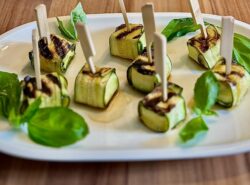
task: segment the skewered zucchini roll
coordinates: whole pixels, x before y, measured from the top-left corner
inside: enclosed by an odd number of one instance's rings
[[[249,87],[250,83],[250,76],[248,72],[241,66],[235,63],[233,63],[231,69],[231,73],[227,76],[225,72],[226,70],[226,63],[224,59],[221,59],[212,70],[220,84],[220,88],[217,103],[225,107],[232,107],[238,105],[246,93]]]
[[[155,69],[154,62],[149,62],[148,59],[146,50],[144,50],[144,52],[136,58],[132,64],[128,67],[127,74],[127,78],[129,85],[130,85],[135,89],[139,91],[144,93],[148,93],[150,92],[157,86],[161,83],[161,81],[158,74],[156,73]],[[166,78],[168,78],[170,75],[171,70],[172,66],[170,59],[167,56],[166,67],[167,74]]]
[[[118,90],[119,86],[119,81],[114,68],[97,68],[96,66],[96,72],[94,75],[91,71],[88,65],[86,63],[83,68],[80,71],[76,78],[75,83],[75,89],[74,98],[76,102],[92,106],[93,107],[102,108],[106,108]]]
[[[70,98],[68,94],[67,89],[68,84],[66,78],[58,73],[54,72],[55,73],[51,73],[44,75],[41,76],[42,84],[42,89],[37,89],[35,77],[26,76],[22,82],[21,83],[22,90],[21,97],[21,110],[24,111],[35,99],[40,98],[41,98],[41,103],[40,108],[47,107],[52,107],[59,106],[68,107],[70,102]]]
[[[38,43],[39,46],[40,56],[41,69],[44,71],[49,73],[52,72],[64,73],[67,69],[75,55],[75,50],[76,46],[75,44],[70,42],[65,39],[53,34],[50,35],[51,41],[52,42],[48,43],[47,38],[41,38]],[[29,58],[33,67],[34,64],[33,53],[32,50],[29,54]]]
[[[146,45],[145,37],[144,32],[143,25],[139,24],[130,24],[131,31],[127,31],[127,28],[125,24],[123,24],[116,28],[116,29],[114,33],[112,33],[109,39],[110,49],[111,55],[120,57],[122,58],[134,60],[143,50]]]
[[[212,69],[216,63],[220,58],[220,38],[221,36],[218,30],[215,26],[209,25],[206,30],[208,35],[206,39],[200,34],[188,40],[188,44],[187,42],[189,53],[189,57],[202,66],[208,69]]]
[[[168,100],[164,102],[163,100],[162,102],[163,97],[162,96],[162,89],[159,87],[156,88],[150,93],[142,100],[140,101],[138,107],[139,117],[142,123],[146,126],[153,131],[158,132],[165,132],[175,127],[175,126],[186,118],[186,108],[185,101],[181,94],[183,89],[179,86],[175,84],[169,82],[168,87]]]

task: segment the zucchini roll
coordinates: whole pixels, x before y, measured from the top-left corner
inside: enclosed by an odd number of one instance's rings
[[[241,66],[235,63],[232,63],[231,72],[229,75],[226,75],[226,63],[224,59],[221,59],[212,70],[216,77],[219,82],[220,86],[219,94],[218,96],[217,103],[225,107],[232,107],[238,105],[243,98],[247,91],[249,87],[250,83],[250,76],[248,72]]]
[[[70,42],[65,39],[53,34],[50,35],[51,41],[52,42],[48,43],[47,38],[41,38],[38,43],[39,48],[40,56],[41,69],[46,72],[50,73],[51,72],[65,73],[75,55],[75,50],[76,46],[75,44]],[[32,50],[29,54],[29,58],[33,67],[34,64],[33,53]]]
[[[152,91],[153,89],[161,83],[159,76],[156,72],[155,69],[154,62],[149,63],[147,55],[146,50],[145,50],[141,56],[140,54],[128,68],[127,73],[127,78],[129,85],[130,85],[135,89],[139,91],[144,93],[148,93]],[[172,65],[170,60],[167,56],[166,67],[167,74],[166,79],[170,76]]]
[[[123,24],[116,28],[116,29],[114,33],[112,33],[109,39],[110,49],[111,55],[121,57],[121,58],[134,60],[143,50],[146,45],[145,37],[144,32],[143,25],[139,24],[130,24],[131,31],[127,31],[127,28],[125,24]]]
[[[208,69],[212,69],[216,63],[220,58],[220,38],[221,36],[218,30],[215,26],[209,25],[206,30],[208,35],[206,39],[200,34],[188,40],[187,44],[189,52],[189,57],[202,66]]]
[[[68,94],[67,89],[68,84],[66,78],[63,76],[55,72],[56,73],[51,73],[44,75],[41,76],[42,84],[42,89],[37,89],[35,77],[26,76],[23,81],[21,81],[22,92],[21,95],[21,110],[24,111],[28,106],[30,104],[37,98],[41,98],[41,103],[40,108],[47,107],[52,107],[59,106],[68,107],[70,102],[70,98]]]
[[[139,103],[138,107],[139,117],[142,123],[146,126],[153,131],[158,132],[165,132],[175,127],[175,126],[186,118],[186,108],[185,101],[181,94],[183,89],[179,86],[175,84],[169,82],[168,87],[168,100],[164,102],[163,100],[161,87],[157,87],[142,100]]]
[[[83,68],[80,71],[76,78],[75,83],[75,89],[74,98],[76,102],[99,108],[106,108],[118,90],[119,86],[119,81],[114,68],[97,68],[96,66],[96,73],[94,74],[91,72],[89,67],[86,63]]]

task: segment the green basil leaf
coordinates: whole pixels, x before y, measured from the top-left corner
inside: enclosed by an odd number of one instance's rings
[[[205,132],[209,130],[209,129],[206,124],[202,117],[200,116],[196,118],[194,118],[187,123],[183,129],[182,128],[179,134],[180,137],[183,142],[186,142],[192,139],[198,134],[201,132]]]
[[[66,22],[61,21],[57,16],[57,21],[59,26],[58,27],[62,35],[69,39],[73,40],[77,40],[77,32],[75,26],[75,25],[77,22],[81,22],[86,23],[87,17],[84,11],[83,12],[83,8],[81,4],[82,3],[78,3],[78,4],[71,12],[70,17],[70,21]]]
[[[174,39],[176,37],[180,37],[186,35],[187,33],[194,32],[200,28],[200,26],[195,24],[192,18],[184,18],[180,19],[175,19],[171,20],[169,24],[166,26],[162,32],[162,34],[166,36],[167,40],[170,41]]]
[[[16,74],[5,72],[1,72],[0,70],[0,115],[5,116],[3,117],[8,118],[11,111],[17,113],[19,108],[20,100],[21,88],[20,83]]]
[[[212,106],[215,104],[218,96],[219,90],[219,84],[215,76],[214,76],[213,72],[209,71],[207,71],[201,75],[196,82],[194,90],[194,94],[195,106],[196,108],[200,109],[201,113],[202,113],[206,115],[211,115],[211,113],[215,114],[213,113],[215,112],[211,111]]]
[[[84,11],[83,10],[82,4],[81,3],[77,3],[79,4],[71,11],[71,16],[70,14],[71,19],[71,23],[74,25],[78,22],[86,23],[87,17]]]
[[[29,120],[28,125],[28,129],[29,135],[31,139],[38,143],[49,146],[55,147],[59,147],[75,143],[76,142],[85,137],[88,133],[88,127],[85,121],[81,116],[70,109],[62,107],[54,107],[50,108],[45,108],[39,109],[35,115]]]
[[[17,127],[18,127],[22,124],[27,122],[35,115],[38,110],[41,103],[41,98],[39,98],[34,101],[34,102],[30,104],[24,112],[24,113],[20,114],[22,113],[16,113],[15,111],[11,111],[8,119],[12,125],[12,126]]]
[[[57,16],[58,27],[62,35],[67,38],[72,40],[76,40],[77,38],[75,34],[74,26],[70,23],[72,22],[64,23],[63,24],[63,20],[62,22]],[[67,26],[64,26],[64,24],[67,24]]]
[[[235,33],[234,36],[234,43],[233,56],[234,60],[235,60],[241,65],[250,73],[250,39],[242,35]]]

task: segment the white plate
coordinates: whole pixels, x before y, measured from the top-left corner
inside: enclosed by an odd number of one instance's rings
[[[173,130],[165,134],[159,134],[151,132],[138,121],[137,114],[137,102],[144,96],[132,90],[127,84],[126,79],[126,70],[130,62],[109,55],[108,38],[115,28],[122,23],[122,16],[119,14],[104,14],[102,15],[88,15],[88,21],[97,51],[97,55],[94,59],[98,65],[103,66],[105,65],[115,67],[121,83],[120,94],[116,97],[107,112],[103,113],[98,110],[92,109],[85,106],[77,105],[71,102],[71,107],[86,119],[90,128],[90,133],[87,138],[73,145],[59,149],[47,147],[36,144],[30,140],[26,133],[24,127],[23,131],[11,129],[6,121],[1,120],[0,125],[0,150],[4,153],[25,158],[40,160],[61,161],[116,161],[178,159],[205,157],[233,154],[250,151],[250,115],[248,110],[250,101],[250,91],[246,96],[240,106],[234,109],[226,110],[218,109],[219,117],[212,117],[206,120],[210,128],[208,133],[193,147],[181,146],[178,141],[178,130]],[[18,73],[21,79],[28,74],[35,74],[28,63],[27,53],[31,50],[31,30],[35,27],[35,23],[33,22],[16,28],[0,36],[0,70]],[[188,58],[186,42],[193,34],[188,35],[173,41],[168,44],[168,51],[173,63],[172,81],[184,87],[184,94],[187,104],[191,101],[193,94],[194,83],[203,70]],[[69,82],[69,93],[73,97],[73,90],[74,80],[78,72],[85,61],[79,46],[77,44],[77,55],[68,70],[66,76]],[[190,16],[189,14],[179,13],[156,13],[156,20],[157,30],[161,31],[171,19]],[[250,25],[237,21],[235,31],[250,37]],[[220,17],[212,15],[205,15],[207,21],[216,24],[220,24]],[[142,23],[141,14],[129,14],[130,21],[136,23]],[[51,32],[58,32],[54,18],[50,20]],[[98,116],[103,121],[97,120]]]

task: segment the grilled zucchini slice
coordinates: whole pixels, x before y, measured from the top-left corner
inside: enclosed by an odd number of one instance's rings
[[[110,51],[111,55],[119,57],[126,59],[134,60],[139,54],[141,54],[146,44],[144,32],[143,25],[139,24],[130,24],[131,30],[132,31],[127,31],[127,28],[125,24],[123,24],[116,28],[115,32],[111,34],[110,39],[109,37]]]
[[[185,101],[181,94],[182,94],[182,88],[175,84],[170,83],[168,87],[169,91],[168,92],[168,100],[164,102],[163,100],[162,102],[162,91],[160,87],[155,88],[152,92],[147,95],[144,99],[140,101],[138,107],[139,117],[142,123],[151,130],[155,132],[165,132],[175,127],[175,126],[186,118],[186,108]]]
[[[189,52],[189,57],[202,66],[208,69],[212,69],[218,60],[221,58],[220,53],[220,38],[221,36],[219,31],[215,26],[211,25],[209,25],[206,30],[207,30],[208,37],[206,39],[200,34],[188,40],[187,44]]]
[[[41,98],[41,103],[40,108],[47,107],[52,107],[59,106],[68,107],[70,103],[70,98],[68,94],[67,89],[68,84],[67,79],[63,76],[55,72],[44,75],[41,76],[42,84],[42,89],[37,89],[35,77],[26,76],[23,81],[21,81],[22,92],[21,95],[21,112],[25,111],[28,106],[38,98]]]
[[[40,39],[38,45],[39,45],[40,57],[41,69],[46,72],[50,73],[52,72],[65,73],[75,55],[75,50],[76,46],[75,44],[70,42],[63,38],[53,34],[50,35],[51,41],[52,42],[48,43],[47,38],[43,37],[45,38]],[[32,66],[34,66],[34,61],[33,52],[32,50],[29,54],[29,58],[31,62]]]
[[[119,81],[114,68],[96,68],[96,73],[94,74],[91,72],[89,67],[86,63],[83,68],[80,71],[76,78],[75,83],[75,89],[74,98],[77,103],[80,103],[99,108],[106,108],[112,99],[119,88]]]
[[[143,93],[148,93],[152,91],[157,86],[161,83],[159,76],[156,72],[155,69],[154,62],[150,63],[147,56],[146,49],[143,54],[138,56],[132,64],[128,67],[127,72],[127,78],[129,85],[130,85],[135,89]],[[167,56],[166,67],[167,74],[166,79],[170,76],[172,65],[170,60]]]
[[[232,63],[232,69],[230,74],[226,76],[225,70],[226,72],[226,63],[224,59],[221,59],[212,70],[216,77],[219,82],[220,86],[219,94],[218,96],[217,103],[225,107],[229,108],[238,105],[245,95],[246,94],[250,84],[250,76],[248,72],[241,66],[235,63]]]

